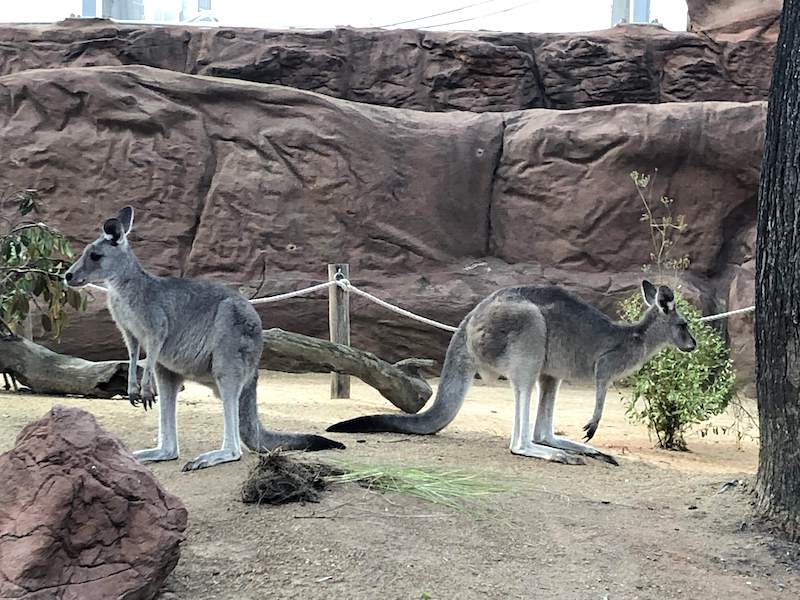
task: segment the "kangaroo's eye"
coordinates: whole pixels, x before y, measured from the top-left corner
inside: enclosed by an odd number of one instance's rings
[[[89,258],[93,261],[99,261],[102,257],[102,255],[95,252],[91,252],[89,256]]]

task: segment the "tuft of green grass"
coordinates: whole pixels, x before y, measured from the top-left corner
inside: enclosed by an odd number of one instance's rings
[[[489,496],[507,490],[505,486],[493,480],[491,481],[475,473],[430,467],[409,467],[349,465],[343,468],[344,473],[327,477],[327,481],[333,483],[356,483],[366,488],[386,492],[393,492],[412,496],[436,504],[459,510],[463,508],[466,503],[484,500]]]

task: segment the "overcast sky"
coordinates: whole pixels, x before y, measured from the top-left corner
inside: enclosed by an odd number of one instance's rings
[[[406,0],[399,2],[344,0],[297,0],[293,2],[282,0],[211,0],[212,11],[223,25],[271,28],[324,28],[347,25],[356,27],[385,26],[406,21],[413,21],[396,26],[437,30],[484,30],[535,32],[562,32],[604,29],[611,25],[611,0]],[[80,15],[82,0],[30,0],[26,2],[0,0],[0,22],[46,22],[60,20],[72,13]],[[686,0],[651,0],[651,19],[657,19],[670,30],[686,30]],[[157,8],[162,10],[161,14],[178,14],[182,0],[145,0],[146,18],[153,21]]]

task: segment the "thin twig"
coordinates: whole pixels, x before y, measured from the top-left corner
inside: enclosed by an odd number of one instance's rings
[[[256,289],[250,297],[250,300],[257,298],[265,284],[267,273],[267,260],[266,253],[262,253],[263,262],[262,275],[258,285]]]
[[[22,274],[27,274],[34,273],[44,275],[58,280],[62,277],[58,274],[41,269],[30,267],[8,267],[0,266],[0,271]]]
[[[8,336],[12,338],[16,338],[17,336],[15,332],[9,325],[6,321],[1,318],[0,319],[0,328],[1,328],[7,332]]]

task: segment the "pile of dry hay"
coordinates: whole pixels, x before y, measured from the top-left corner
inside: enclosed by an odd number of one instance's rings
[[[242,486],[241,495],[243,503],[264,503],[277,505],[292,502],[319,502],[320,493],[329,485],[327,477],[344,474],[342,470],[326,463],[296,460],[278,451],[261,454],[258,462],[253,468]]]
[[[488,480],[478,474],[430,467],[347,465],[340,467],[329,464],[295,459],[278,451],[261,455],[242,487],[242,500],[246,503],[284,504],[290,502],[318,502],[322,491],[334,484],[355,484],[375,491],[400,493],[412,496],[437,504],[461,510],[467,501],[479,501],[489,495],[503,491],[506,487],[494,479]]]

